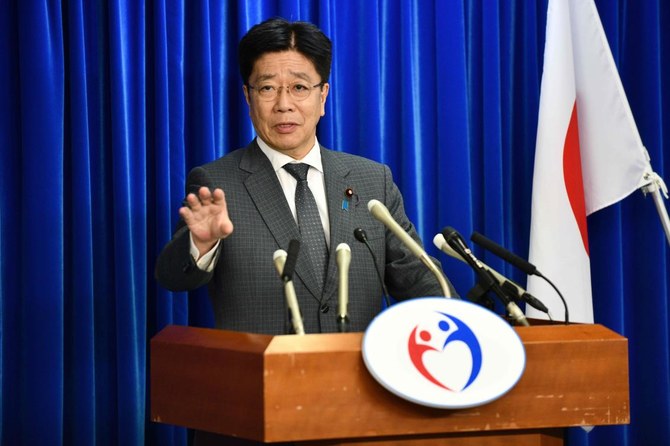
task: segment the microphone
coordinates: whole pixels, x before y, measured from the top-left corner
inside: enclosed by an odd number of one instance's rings
[[[372,256],[374,267],[383,291],[383,297],[387,308],[391,306],[388,290],[386,288],[383,278],[379,269],[376,257],[373,250],[368,241],[366,233],[364,229],[360,228],[356,228],[354,231],[354,236],[356,240],[362,243],[366,246]]]
[[[467,245],[462,237],[456,230],[451,227],[447,227],[442,230],[442,234],[447,243],[464,261],[470,265],[480,278],[486,288],[490,287],[503,303],[511,317],[522,325],[528,326],[529,324],[524,314],[514,302],[509,299],[498,283],[490,272],[474,255]]]
[[[506,280],[502,283],[499,282],[503,290],[514,296],[515,299],[525,302],[537,310],[546,314],[549,314],[549,309],[543,303],[543,302],[526,291],[513,281],[509,280]],[[494,272],[490,270],[492,273]]]
[[[440,286],[445,297],[452,297],[448,286],[443,274],[435,264],[431,260],[427,253],[423,249],[393,218],[388,210],[380,201],[373,199],[368,202],[368,209],[372,216],[382,223],[398,237],[403,244],[417,257],[418,257],[435,276]]]
[[[516,267],[528,275],[541,275],[535,266],[515,254],[475,231],[471,236],[471,240],[476,244],[487,250]]]
[[[273,261],[276,269],[281,279],[284,268],[287,256],[287,252],[283,249],[279,249],[274,252],[273,257]]]
[[[336,258],[338,267],[339,275],[338,300],[338,312],[337,323],[339,332],[349,332],[349,319],[347,311],[349,292],[348,276],[351,257],[351,250],[348,244],[344,243],[340,243],[336,249]]]
[[[295,333],[299,335],[304,335],[305,333],[297,298],[292,280],[296,262],[300,247],[300,242],[297,240],[291,240],[289,244],[289,249],[288,254],[282,249],[276,250],[273,255],[273,260],[276,268],[284,284],[284,291],[286,302],[290,312],[292,325]]]
[[[277,249],[273,254],[273,261],[276,269],[280,278],[282,277],[283,272],[287,256],[287,252],[282,249]],[[284,287],[285,300],[287,304],[287,310],[288,308],[288,299],[286,299],[286,287]],[[290,330],[287,326],[286,330],[287,334]]]
[[[292,239],[289,243],[288,252],[285,265],[281,274],[281,277],[284,282],[291,281],[294,273],[298,255],[300,250],[300,241],[296,239]]]
[[[565,312],[565,323],[569,324],[569,313],[567,303],[558,288],[532,264],[477,232],[476,231],[471,235],[471,240],[485,249],[493,253],[502,259],[508,262],[528,275],[536,275],[546,281],[557,293],[563,304]],[[544,310],[528,302],[533,307],[548,314],[548,310]],[[539,301],[529,294],[527,295],[539,303]],[[540,306],[545,307],[540,301]]]
[[[505,291],[510,295],[513,295],[515,300],[523,301],[530,305],[534,308],[541,312],[548,313],[548,308],[538,299],[533,296],[516,283],[510,280],[486,264],[480,261],[483,266],[491,273],[501,287]],[[436,247],[446,254],[463,262],[468,263],[448,245],[443,235],[439,233],[434,236],[433,242]]]

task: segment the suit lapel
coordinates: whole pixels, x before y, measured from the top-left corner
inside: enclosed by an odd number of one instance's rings
[[[290,240],[300,238],[299,230],[291,212],[280,184],[270,162],[260,149],[254,140],[246,149],[240,163],[240,169],[250,173],[244,184],[262,219],[281,248],[287,250]],[[307,256],[303,254],[298,256],[295,273],[303,282],[316,299],[320,300],[321,296]]]
[[[353,233],[349,233],[353,216],[353,208],[343,209],[343,201],[347,198],[345,194],[346,189],[354,186],[347,183],[347,177],[351,169],[337,157],[337,153],[326,149],[321,150],[324,175],[330,225],[330,240],[329,261],[324,286],[323,301],[326,301],[336,294],[338,285],[338,274],[336,258],[336,247],[341,243],[351,244],[353,240]]]

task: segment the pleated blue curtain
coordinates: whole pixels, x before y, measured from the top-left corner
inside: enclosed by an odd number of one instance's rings
[[[525,257],[528,250],[532,174],[547,2],[469,0],[465,1],[212,1],[126,0],[90,1],[6,0],[0,3],[0,356],[0,441],[3,445],[188,444],[187,430],[149,421],[148,342],[166,324],[213,325],[205,290],[174,294],[159,287],[153,278],[154,261],[175,227],[187,170],[247,144],[254,135],[242,94],[236,59],[237,41],[254,24],[273,15],[315,22],[333,39],[334,55],[329,101],[319,129],[319,140],[328,147],[362,155],[389,164],[406,200],[406,208],[430,252],[442,259],[443,267],[463,296],[475,282],[466,265],[440,255],[430,241],[447,224],[467,236],[475,229]],[[667,243],[651,199],[639,193],[588,218],[596,320],[629,338],[632,424],[628,426],[600,427],[587,435],[582,429],[570,429],[569,445],[670,444],[670,377]],[[658,174],[670,171],[663,155],[669,128],[667,78],[669,7],[662,1],[601,1],[596,2],[641,134]],[[491,266],[523,284],[522,274],[491,255],[475,252]]]
[[[64,195],[63,171],[51,172],[52,166],[62,165],[64,156],[63,102],[64,78],[61,14],[55,14],[45,5],[21,5],[22,16],[8,17],[2,14],[2,34],[14,29],[12,34],[2,38],[2,79],[3,98],[2,141],[2,245],[2,359],[2,389],[3,435],[9,428],[5,413],[27,413],[33,410],[52,414],[45,422],[44,428],[56,432],[62,431],[63,413],[60,406],[63,402],[64,327],[62,322],[65,314],[62,296],[65,288],[62,259],[64,251],[63,234],[65,228],[63,203]],[[44,274],[40,281],[31,279],[31,263],[28,256],[18,256],[20,252],[37,253],[41,256],[59,260],[39,265]],[[23,123],[35,119],[58,124],[23,132]],[[25,416],[12,419],[18,429],[30,429]],[[28,228],[20,223],[32,218],[41,223]],[[51,378],[42,379],[45,365]],[[18,94],[21,83],[31,85]],[[14,58],[20,50],[24,54],[20,60]],[[31,335],[34,329],[41,331],[39,336]]]

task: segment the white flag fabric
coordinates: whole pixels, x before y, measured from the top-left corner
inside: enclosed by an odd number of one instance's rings
[[[636,126],[593,0],[550,0],[548,6],[544,63],[541,88],[532,195],[529,259],[561,292],[567,301],[571,321],[592,323],[593,319],[590,266],[586,216],[624,198],[637,189],[649,183],[645,176],[653,172]],[[548,305],[553,319],[563,319],[564,307],[555,291],[541,278],[531,275],[528,279],[528,291]],[[529,308],[528,316],[542,317],[541,313]]]

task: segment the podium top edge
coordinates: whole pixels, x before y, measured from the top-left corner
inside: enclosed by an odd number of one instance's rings
[[[329,352],[360,351],[364,332],[293,335],[271,335],[207,328],[173,325],[169,325],[162,330],[151,339],[152,345],[169,343],[173,345],[196,346],[201,348],[222,349],[255,353],[262,353],[266,355],[305,352]],[[558,342],[609,341],[622,340],[626,342],[626,338],[600,324],[552,324],[548,325],[536,325],[528,327],[513,327],[524,344]]]
[[[223,349],[260,352],[264,351],[273,339],[273,335],[268,335],[217,329],[175,325],[169,325],[164,328],[150,340],[152,345],[166,343],[174,345],[197,346],[203,348]]]
[[[586,341],[590,340],[594,341],[615,340],[626,340],[626,338],[612,330],[600,324],[555,324],[553,325],[538,325],[527,327],[514,327],[514,328],[524,344],[536,342],[549,342],[554,341],[558,342],[575,341]]]

